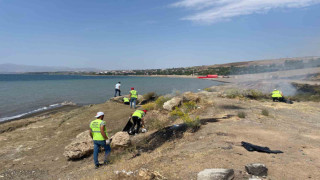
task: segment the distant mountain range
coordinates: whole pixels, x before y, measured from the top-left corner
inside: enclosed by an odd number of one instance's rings
[[[68,71],[72,71],[91,72],[96,72],[100,71],[99,69],[91,68],[78,68],[60,67],[42,66],[36,66],[24,65],[20,65],[7,63],[5,64],[0,64],[0,73],[19,73],[38,72],[55,72]]]

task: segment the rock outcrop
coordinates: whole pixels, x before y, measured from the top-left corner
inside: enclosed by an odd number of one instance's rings
[[[200,101],[200,99],[201,99],[199,94],[191,92],[185,92],[183,95],[183,101],[186,102],[191,101],[196,102],[196,103]]]
[[[112,101],[119,103],[123,103],[123,98],[126,97],[128,98],[130,96],[128,95],[124,96],[121,96],[113,97],[109,100]]]
[[[234,170],[232,169],[206,169],[198,173],[197,178],[197,180],[230,180],[234,178]]]
[[[112,137],[111,148],[114,149],[126,147],[130,146],[131,143],[129,134],[126,132],[118,132],[113,136]]]
[[[89,134],[89,130],[88,130],[77,135],[75,139],[70,144],[65,147],[65,152],[62,154],[70,160],[72,160],[79,159],[88,155],[92,154],[93,150],[93,143],[91,138]]]
[[[174,108],[180,106],[183,100],[183,98],[179,97],[175,97],[170,100],[164,103],[163,108],[169,111],[173,110]]]
[[[263,164],[257,163],[253,163],[251,164],[247,164],[245,167],[246,170],[249,174],[257,176],[267,176],[268,170],[268,168]]]
[[[140,168],[142,169],[137,170],[133,172],[134,171],[124,171],[126,170],[119,171],[115,171],[115,173],[118,177],[118,179],[136,180],[167,180],[167,178],[166,178],[160,174],[160,173],[156,171],[152,171],[144,168]]]

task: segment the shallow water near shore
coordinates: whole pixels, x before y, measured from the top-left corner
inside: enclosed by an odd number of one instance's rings
[[[63,102],[72,102],[79,105],[102,103],[114,96],[114,86],[119,80],[121,83],[121,94],[128,94],[131,87],[135,87],[139,94],[144,94],[148,92],[155,92],[158,94],[167,94],[174,93],[177,91],[183,92],[188,91],[197,91],[211,86],[223,84],[222,83],[212,81],[189,78],[174,78],[152,77],[111,76],[86,76],[64,75],[34,75],[11,74],[7,75],[0,75],[0,95],[1,99],[0,110],[0,121],[4,121],[22,117],[29,114],[63,106],[63,105],[68,104]]]

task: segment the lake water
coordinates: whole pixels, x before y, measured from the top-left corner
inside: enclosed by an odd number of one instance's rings
[[[24,115],[62,106],[62,103],[66,101],[75,103],[79,105],[102,103],[114,96],[114,86],[119,80],[121,83],[121,90],[124,95],[129,93],[131,87],[133,87],[142,95],[148,92],[155,92],[158,94],[166,94],[173,93],[177,91],[183,92],[187,91],[191,91],[195,92],[201,89],[212,86],[221,84],[221,83],[213,81],[197,79],[181,78],[146,77],[116,76],[85,76],[63,75],[34,75],[10,74],[0,75],[0,121],[4,121],[24,116]]]

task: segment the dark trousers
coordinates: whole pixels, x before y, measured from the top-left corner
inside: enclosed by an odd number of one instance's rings
[[[107,162],[107,158],[111,150],[111,149],[110,145],[107,145],[105,141],[105,140],[100,141],[96,140],[92,141],[94,142],[94,164],[97,166],[99,166],[98,155],[100,147],[103,147],[105,151],[105,157],[104,162]]]
[[[273,102],[277,101],[280,102],[285,102],[287,101],[283,98],[285,97],[275,97],[274,99],[273,97]]]
[[[120,97],[121,95],[121,91],[119,89],[115,89],[115,93],[114,97],[118,96],[117,95],[117,91],[119,94]]]
[[[130,130],[130,134],[140,133],[139,132],[139,130],[141,126],[141,119],[138,117],[134,116],[132,117],[133,123],[133,125]]]

